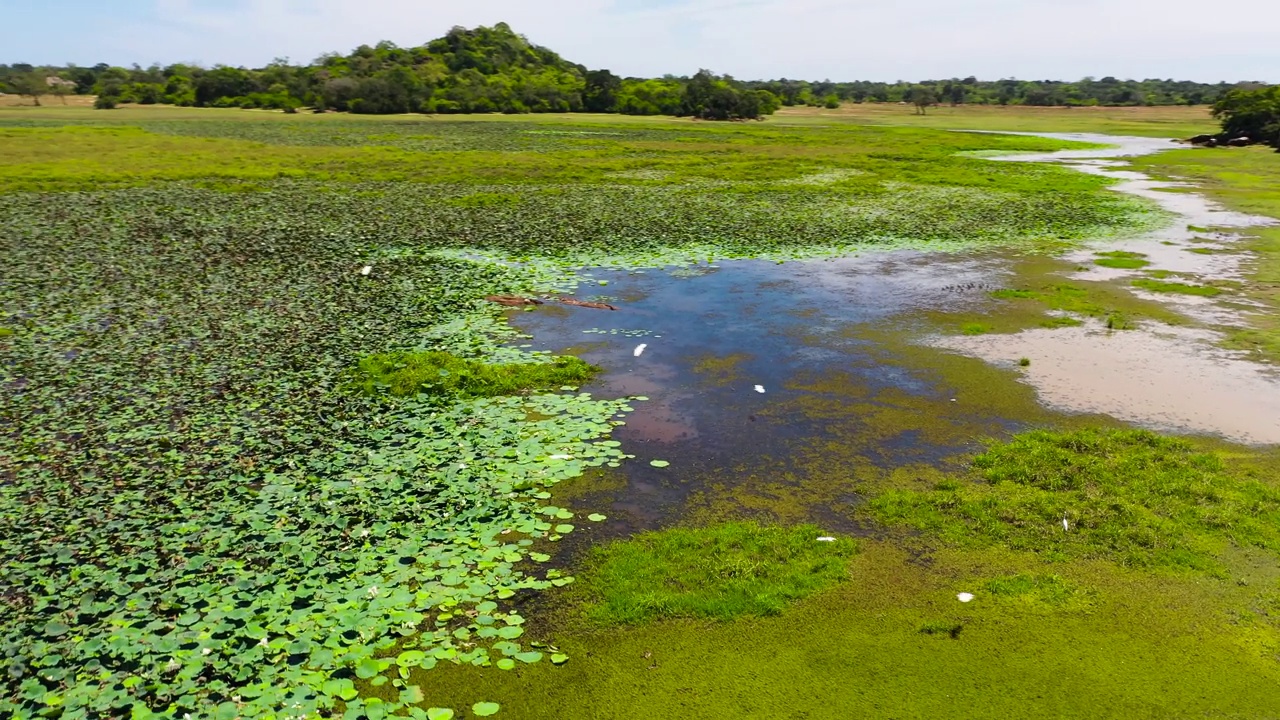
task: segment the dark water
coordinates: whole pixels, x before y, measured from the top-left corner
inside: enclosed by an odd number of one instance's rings
[[[741,482],[760,481],[763,474],[803,487],[811,468],[796,458],[819,443],[846,443],[847,450],[881,464],[934,461],[968,449],[972,440],[946,445],[929,444],[913,429],[849,437],[850,423],[858,424],[853,402],[892,393],[896,398],[917,398],[946,412],[954,391],[904,358],[888,354],[862,331],[913,333],[913,318],[926,309],[953,311],[988,301],[986,291],[1001,284],[1004,262],[991,255],[933,254],[892,252],[836,260],[795,262],[735,261],[679,271],[594,271],[592,278],[607,281],[607,286],[582,285],[576,297],[603,300],[619,307],[617,312],[548,304],[528,313],[513,313],[512,324],[532,336],[534,349],[573,353],[606,369],[586,390],[603,397],[647,396],[614,435],[637,459],[582,481],[586,488],[572,504],[611,515],[610,533],[627,533],[680,521],[691,502],[713,489],[722,495]],[[651,468],[654,458],[671,462],[669,468]],[[647,345],[640,358],[633,354],[640,343]]]

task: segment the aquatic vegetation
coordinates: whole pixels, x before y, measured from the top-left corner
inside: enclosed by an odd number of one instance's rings
[[[513,648],[524,620],[506,603],[515,593],[567,584],[563,575],[539,572],[535,545],[569,533],[568,510],[546,506],[551,485],[626,456],[608,436],[629,403],[568,394],[425,401],[366,397],[343,386],[360,357],[425,343],[494,364],[548,361],[502,344],[500,311],[478,299],[491,292],[537,292],[540,276],[464,259],[374,250],[363,234],[309,221],[269,203],[210,215],[195,190],[171,189],[58,198],[9,196],[0,207],[14,222],[0,296],[4,327],[0,437],[0,555],[7,570],[0,582],[0,648],[9,671],[0,711],[22,717],[48,711],[95,716],[269,715],[287,707],[309,714],[337,707],[386,714],[417,696],[396,670],[459,662],[491,664],[490,647]],[[352,679],[396,689],[390,700],[358,697]]]
[[[562,294],[591,279],[569,269],[592,263],[638,268],[733,257],[804,257],[898,244],[943,247],[1051,241],[1130,231],[1158,219],[1147,207],[1104,192],[1105,181],[1057,168],[992,163],[955,154],[976,149],[1045,150],[1063,144],[1034,138],[983,137],[909,129],[837,129],[475,122],[235,119],[132,115],[127,123],[97,114],[84,128],[36,118],[0,117],[0,214],[7,254],[0,271],[0,470],[1,652],[8,667],[0,711],[17,716],[224,716],[401,714],[426,701],[422,673],[453,665],[505,668],[576,664],[521,645],[525,621],[512,602],[524,594],[575,583],[563,570],[540,570],[576,513],[551,503],[554,484],[631,458],[609,435],[631,405],[563,390],[590,376],[584,362],[526,352],[486,296]],[[618,616],[767,614],[842,577],[854,543],[801,541],[796,531],[743,527],[630,546],[689,586],[655,603],[619,599]],[[451,704],[481,714],[517,703],[478,692]],[[703,564],[685,567],[673,549],[700,543]],[[759,571],[749,554],[773,558]]]
[[[424,352],[396,352],[373,355],[360,360],[354,384],[366,393],[374,394],[384,389],[392,395],[402,397],[423,394],[469,398],[519,394],[534,390],[546,390],[568,385],[579,385],[591,378],[600,369],[573,356],[558,357],[549,362],[534,362],[519,364],[496,364],[460,358],[447,352],[428,351]]]
[[[929,635],[947,636],[953,639],[958,639],[964,627],[962,623],[942,620],[935,620],[923,623],[919,629],[919,633]]]
[[[857,544],[849,537],[818,541],[824,535],[817,526],[765,527],[743,521],[698,528],[675,528],[636,535],[629,539],[608,543],[592,551],[583,580],[573,590],[586,620],[601,625],[632,624],[667,618],[702,618],[724,620],[746,615],[765,616],[781,613],[788,604],[844,580],[848,576],[847,561],[857,550]]]
[[[1097,253],[1097,257],[1094,261],[1095,265],[1116,269],[1140,269],[1150,264],[1143,254],[1125,251],[1110,251]]]
[[[570,632],[574,619],[560,626],[559,643],[574,659],[564,667],[531,666],[518,675],[450,666],[432,674],[427,700],[441,706],[479,695],[520,709],[519,716],[539,719],[599,717],[601,708],[625,708],[627,716],[646,720],[682,716],[695,701],[699,718],[885,716],[888,697],[897,716],[942,718],[962,706],[966,716],[988,720],[1025,716],[1026,708],[1051,703],[1055,718],[1178,716],[1189,712],[1214,717],[1226,710],[1247,717],[1266,717],[1280,699],[1280,668],[1273,653],[1280,631],[1260,614],[1233,623],[1229,607],[1265,607],[1258,594],[1277,588],[1274,562],[1246,563],[1248,584],[1128,570],[1104,562],[1072,561],[1046,565],[1033,556],[999,549],[950,549],[924,537],[920,543],[859,540],[860,552],[849,560],[849,580],[797,602],[780,616],[739,618],[731,621],[677,620]],[[1092,605],[1024,605],[1011,596],[991,596],[987,582],[1020,575],[1058,577],[1090,598]],[[956,602],[957,590],[970,589],[977,597],[969,605]],[[920,633],[931,625],[937,634]]]
[[[1039,286],[1000,289],[988,293],[993,299],[1009,301],[1012,312],[992,313],[986,321],[1004,330],[1016,330],[1037,325],[1043,327],[1073,327],[1081,324],[1081,318],[1100,318],[1111,329],[1131,329],[1134,325],[1130,318],[1148,318],[1176,324],[1182,321],[1178,314],[1153,302],[1147,302],[1120,288],[1106,283],[1086,282],[1068,283],[1051,281]],[[1039,310],[1034,318],[1025,317],[1025,312]]]
[[[1194,150],[1181,150],[1137,159],[1136,164],[1144,171],[1194,182],[1210,196],[1233,210],[1280,219],[1280,169],[1275,161],[1275,155],[1260,148],[1243,149],[1229,153],[1207,153]],[[1244,241],[1233,243],[1233,249],[1249,250],[1255,256],[1247,271],[1251,280],[1240,289],[1240,295],[1271,310],[1265,312],[1251,312],[1244,317],[1249,327],[1228,329],[1228,347],[1248,349],[1256,358],[1273,362],[1280,361],[1280,296],[1280,226],[1250,228]]]
[[[890,490],[868,502],[873,515],[885,523],[913,526],[959,544],[978,545],[994,543],[1051,557],[1108,558],[1128,565],[1166,567],[1211,572],[1219,568],[1218,553],[1226,544],[1257,547],[1280,553],[1280,487],[1227,466],[1218,454],[1197,450],[1191,443],[1142,431],[1082,430],[1073,432],[1034,431],[993,446],[973,460],[975,481],[947,481],[928,491]]]
[[[993,578],[985,584],[984,591],[994,600],[1025,611],[1058,611],[1066,609],[1077,610],[1089,609],[1093,602],[1093,594],[1081,588],[1075,583],[1056,574],[1040,574],[1020,573]]]
[[[1205,285],[1195,285],[1144,278],[1132,281],[1133,286],[1147,291],[1159,293],[1171,293],[1209,297],[1217,296],[1222,292],[1219,288]]]

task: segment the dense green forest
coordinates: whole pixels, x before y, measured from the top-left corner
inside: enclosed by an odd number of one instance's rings
[[[1259,87],[1261,83],[1209,84],[1169,80],[1084,79],[1076,82],[1003,80],[982,81],[973,77],[920,82],[740,81],[703,70],[690,77],[626,78],[569,62],[551,50],[533,44],[502,22],[491,28],[454,28],[443,37],[418,47],[401,48],[389,42],[362,46],[347,55],[332,53],[300,66],[281,58],[259,69],[181,65],[122,68],[101,64],[91,67],[37,67],[22,64],[0,65],[0,92],[40,97],[72,94],[97,95],[99,107],[109,108],[121,103],[278,109],[292,112],[302,107],[358,113],[609,112],[639,115],[671,115],[723,119],[758,118],[784,106],[802,105],[836,107],[843,102],[893,102],[1059,106],[1212,104],[1234,89]]]

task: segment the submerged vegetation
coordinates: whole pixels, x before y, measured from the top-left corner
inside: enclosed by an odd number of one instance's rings
[[[1147,278],[1143,278],[1132,281],[1132,286],[1148,291],[1158,293],[1171,293],[1211,297],[1219,295],[1222,291],[1217,287],[1202,285],[1193,285],[1185,283],[1165,281]]]
[[[568,385],[579,385],[591,378],[599,369],[572,356],[556,358],[550,361],[512,364],[496,364],[460,358],[449,352],[397,352],[374,355],[360,360],[355,382],[365,393],[374,394],[383,391],[402,397],[420,394],[469,398],[514,395],[534,390],[549,390]]]
[[[1096,265],[1115,269],[1140,269],[1150,264],[1144,254],[1125,251],[1110,251],[1097,254],[1097,259],[1093,260]]]
[[[764,527],[751,523],[735,522],[701,528],[677,528],[641,534],[597,548],[587,562],[586,581],[575,586],[586,620],[607,626],[674,618],[697,618],[725,620],[743,616],[778,615],[787,605],[848,578],[847,559],[856,552],[857,544],[849,538],[825,537],[817,526],[803,525],[790,528]]]

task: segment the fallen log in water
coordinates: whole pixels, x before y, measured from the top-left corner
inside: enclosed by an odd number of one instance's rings
[[[561,297],[560,302],[569,305],[605,310],[616,311],[617,309],[615,306],[603,303],[585,301]]]

